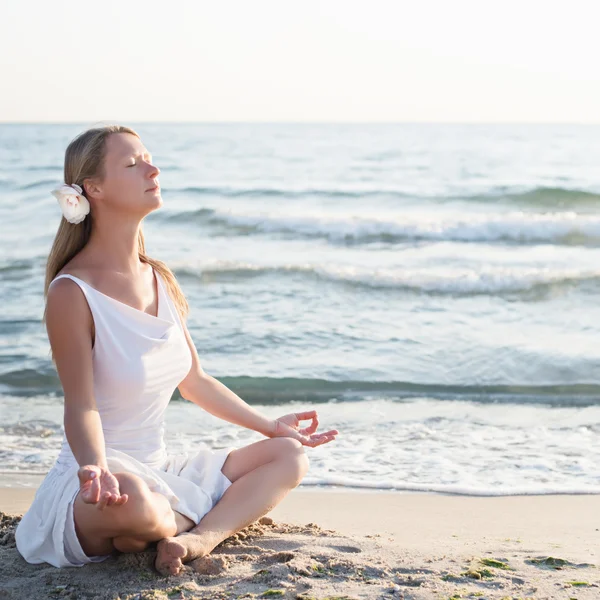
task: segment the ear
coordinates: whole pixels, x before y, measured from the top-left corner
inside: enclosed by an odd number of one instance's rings
[[[97,180],[92,178],[88,178],[83,180],[82,187],[86,198],[91,199],[91,198],[95,199],[99,198],[102,194],[102,189]]]

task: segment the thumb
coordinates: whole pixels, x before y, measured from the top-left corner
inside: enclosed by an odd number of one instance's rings
[[[285,436],[295,439],[299,441],[304,445],[305,443],[309,441],[308,437],[298,432],[297,430],[290,426],[286,426],[285,429]]]
[[[91,466],[86,466],[78,469],[78,476],[80,483],[82,497],[86,503],[94,503],[99,500],[100,484],[100,471],[97,467]]]
[[[93,466],[83,466],[78,471],[78,475],[81,482],[82,483],[95,478],[99,477],[99,470]]]

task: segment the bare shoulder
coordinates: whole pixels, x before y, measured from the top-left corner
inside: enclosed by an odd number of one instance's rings
[[[60,348],[54,347],[63,345],[68,340],[79,345],[93,344],[92,332],[93,318],[87,300],[82,290],[78,284],[69,278],[62,278],[53,282],[48,291],[46,302],[46,327],[54,355]]]
[[[78,307],[87,306],[87,302],[78,284],[68,278],[55,279],[61,275],[72,275],[85,282],[88,283],[90,274],[88,269],[77,261],[72,259],[57,273],[48,290],[47,303],[47,311],[49,317],[51,310],[54,315],[64,316],[63,313],[68,313],[70,308],[77,310]]]
[[[93,362],[92,353],[94,338],[92,331],[93,318],[83,292],[76,282],[67,277],[54,282],[48,292],[46,310],[46,325],[48,337],[57,371],[65,395],[65,410],[75,405],[82,407],[93,407],[95,402],[93,394]]]

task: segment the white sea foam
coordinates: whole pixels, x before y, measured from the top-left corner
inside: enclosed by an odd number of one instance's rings
[[[600,243],[600,215],[583,215],[573,212],[532,213],[528,212],[486,213],[472,213],[465,215],[454,213],[420,212],[372,217],[357,214],[349,216],[314,212],[294,215],[274,212],[264,213],[236,210],[216,210],[208,216],[209,221],[237,227],[251,228],[268,233],[290,233],[305,236],[318,236],[336,240],[367,241],[374,238],[390,238],[400,240],[449,240],[469,242],[487,242],[502,241],[528,243],[538,242],[559,243]]]
[[[275,263],[268,265],[237,261],[213,261],[205,264],[200,270],[214,279],[219,274],[236,275],[241,278],[263,274],[278,274],[283,276],[287,274],[302,273],[328,280],[376,288],[406,289],[431,293],[462,294],[495,294],[509,292],[527,291],[537,287],[565,284],[576,284],[580,282],[600,279],[600,269],[559,269],[551,267],[506,267],[500,266],[458,267],[388,268],[361,267],[350,265],[326,265],[318,263],[279,264]]]
[[[302,402],[254,406],[269,419],[311,408],[317,409],[320,431],[338,429],[337,439],[310,452],[310,469],[300,485],[306,487],[321,485],[348,488],[402,490],[490,496],[525,494],[569,493],[573,494],[600,493],[600,406],[590,406],[585,409],[525,404],[483,403],[460,400],[449,401],[417,398],[401,402],[367,397],[361,401],[335,401],[309,406]],[[214,449],[230,445],[242,447],[265,438],[260,433],[222,421],[187,402],[171,402],[167,410],[166,441],[171,452],[191,451],[205,445]],[[8,427],[3,436],[3,473],[11,473],[14,480],[21,471],[24,483],[35,472],[42,474],[51,466],[58,452],[62,431],[42,439],[31,434],[37,427]],[[62,428],[62,402],[57,399],[36,400],[36,410]],[[4,397],[5,420],[16,424],[23,403],[22,398]]]

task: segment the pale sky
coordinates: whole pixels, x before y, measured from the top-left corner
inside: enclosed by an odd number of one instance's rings
[[[600,46],[598,39],[600,0],[365,0],[128,0],[91,2],[80,0],[0,0],[0,122],[274,122],[600,122]]]

